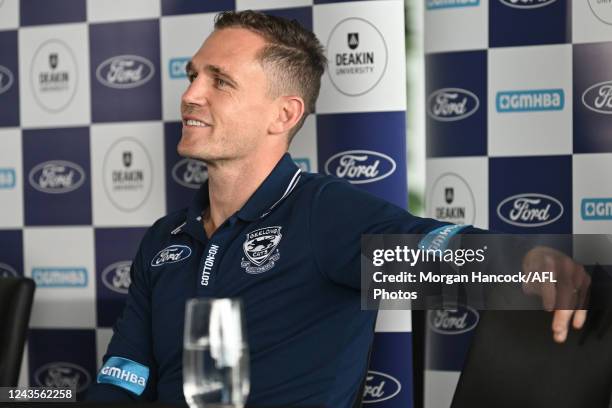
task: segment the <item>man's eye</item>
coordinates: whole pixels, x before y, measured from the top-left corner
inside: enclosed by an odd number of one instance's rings
[[[219,88],[223,87],[228,84],[227,83],[226,81],[220,78],[215,78],[215,86],[217,86]]]
[[[190,83],[194,81],[197,76],[197,74],[193,72],[188,72],[187,75],[188,80]]]

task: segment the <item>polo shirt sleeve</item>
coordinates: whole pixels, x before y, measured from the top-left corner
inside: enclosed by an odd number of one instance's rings
[[[143,400],[154,400],[156,396],[156,370],[152,350],[151,307],[151,288],[147,265],[143,258],[143,244],[150,232],[147,232],[132,264],[130,272],[131,282],[126,302],[123,311],[113,327],[113,335],[103,359],[104,363],[98,374],[95,382],[88,390],[85,400],[100,401]]]
[[[451,224],[428,218],[416,217],[403,209],[353,186],[342,180],[334,180],[322,186],[314,196],[309,222],[314,259],[321,273],[333,282],[359,290],[361,285],[360,274],[360,254],[362,234],[420,234],[433,233],[437,229]],[[483,231],[469,226],[456,227],[463,232]]]

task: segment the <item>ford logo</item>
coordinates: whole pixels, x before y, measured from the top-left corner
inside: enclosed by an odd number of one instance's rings
[[[185,158],[175,164],[172,169],[172,177],[177,183],[187,188],[198,189],[206,180],[208,176],[206,164],[194,159]]]
[[[435,120],[445,122],[462,120],[472,115],[478,110],[480,102],[477,96],[473,93],[464,89],[458,88],[443,88],[433,92],[429,97],[427,103],[427,112],[429,116]]]
[[[607,81],[598,83],[586,89],[582,95],[582,102],[587,108],[595,112],[605,114],[612,114],[612,81]]]
[[[34,380],[38,386],[58,388],[74,388],[78,394],[87,389],[91,382],[91,376],[84,368],[78,365],[66,362],[53,362],[44,365],[34,372]]]
[[[401,383],[393,377],[384,373],[371,370],[367,372],[362,403],[376,403],[391,399],[401,392]]]
[[[479,321],[479,315],[476,310],[468,306],[457,305],[456,309],[436,310],[430,310],[428,313],[428,318],[429,328],[434,332],[444,335],[454,335],[466,333],[474,329],[477,325]]]
[[[555,2],[557,0],[500,0],[501,3],[509,7],[521,9],[529,9],[542,7],[547,6]]]
[[[18,277],[18,275],[16,271],[10,266],[4,263],[0,263],[0,278],[3,278]]]
[[[108,87],[118,89],[125,89],[134,88],[143,85],[153,77],[155,70],[153,63],[143,57],[135,55],[118,55],[110,58],[102,62],[96,69],[96,76],[99,82]]]
[[[171,245],[158,252],[151,262],[151,266],[154,267],[160,266],[164,264],[171,263],[175,263],[183,260],[188,258],[191,254],[191,248],[187,246],[183,245]]]
[[[82,167],[72,162],[59,160],[57,161],[49,161],[38,164],[29,172],[29,181],[32,187],[39,191],[44,193],[57,194],[65,193],[73,191],[79,188],[85,182],[85,173]]]
[[[121,294],[127,294],[131,281],[130,275],[131,261],[120,261],[112,264],[105,268],[101,276],[102,282],[108,289]]]
[[[525,193],[512,196],[505,199],[497,206],[497,215],[505,222],[512,225],[522,227],[537,227],[550,224],[558,220],[563,215],[564,209],[560,201],[550,196],[536,193]]]
[[[14,79],[14,77],[12,73],[7,67],[0,65],[0,94],[1,94],[5,92],[12,86]]]
[[[328,159],[324,167],[327,174],[343,178],[353,184],[371,183],[385,178],[391,175],[397,167],[395,161],[390,157],[384,154],[377,152],[365,150],[352,150],[338,153]]]

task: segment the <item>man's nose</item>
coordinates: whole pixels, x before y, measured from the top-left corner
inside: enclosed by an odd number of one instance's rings
[[[208,90],[205,82],[205,78],[200,77],[194,79],[189,85],[183,94],[181,100],[183,104],[192,105],[204,105],[208,103]]]

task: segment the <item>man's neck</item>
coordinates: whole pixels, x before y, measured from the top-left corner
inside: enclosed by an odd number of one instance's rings
[[[203,224],[208,237],[212,236],[218,227],[243,206],[268,176],[281,158],[282,154],[264,160],[258,159],[209,164],[208,170],[209,207],[203,217]]]

